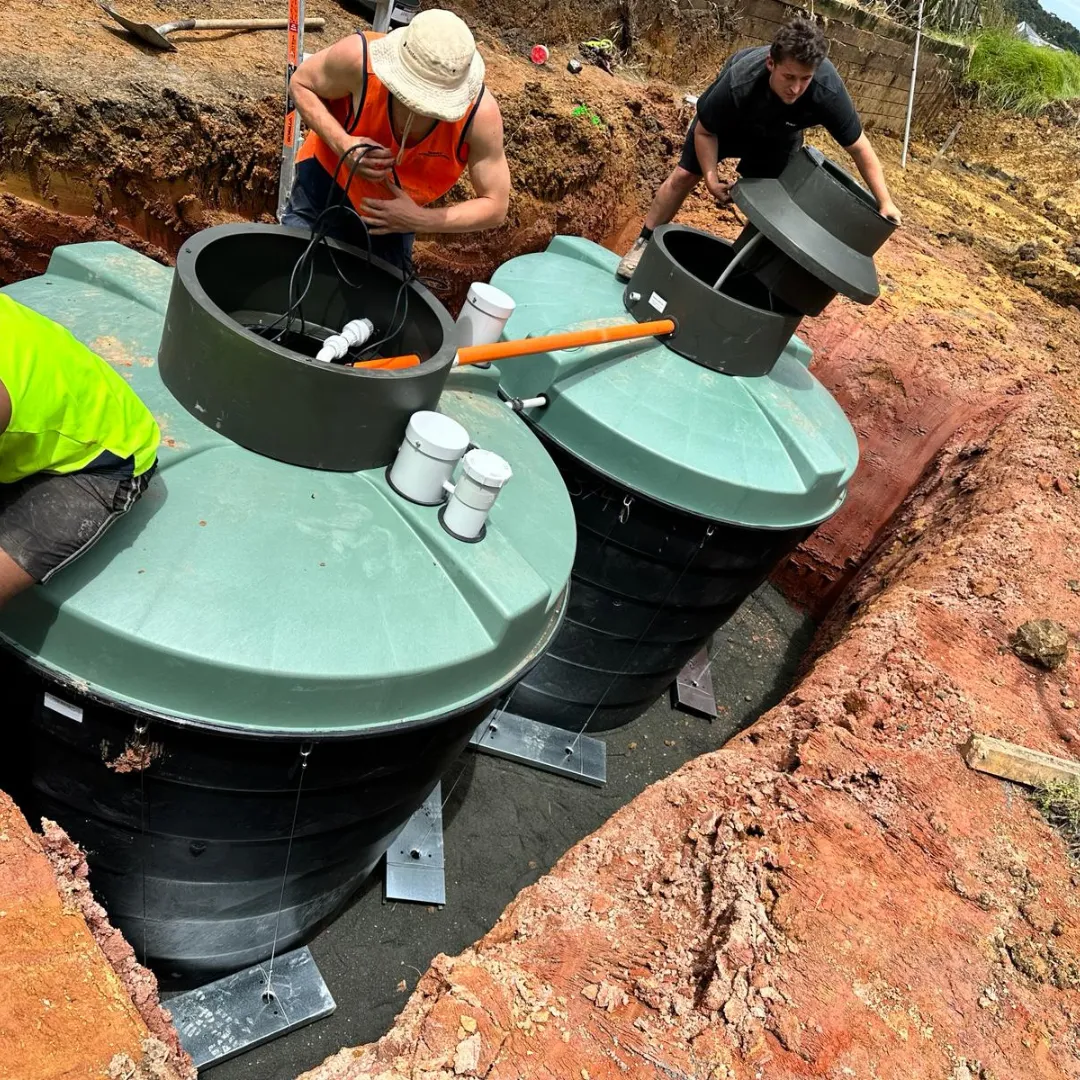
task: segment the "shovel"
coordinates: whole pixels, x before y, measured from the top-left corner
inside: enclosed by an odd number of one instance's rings
[[[128,31],[150,46],[164,50],[177,51],[175,45],[169,41],[167,35],[176,31],[203,30],[232,30],[287,29],[289,25],[288,19],[181,19],[155,26],[131,20],[121,15],[104,0],[99,0],[99,4],[106,13]],[[326,24],[322,18],[305,19],[305,29],[320,29]]]

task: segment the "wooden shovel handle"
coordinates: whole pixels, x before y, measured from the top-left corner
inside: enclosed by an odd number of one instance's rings
[[[288,19],[196,19],[191,21],[190,30],[244,30],[267,29],[287,29],[289,25]],[[325,25],[325,18],[311,18],[304,21],[304,29],[322,29]]]

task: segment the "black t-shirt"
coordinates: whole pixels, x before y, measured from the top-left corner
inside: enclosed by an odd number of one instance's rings
[[[793,104],[787,104],[770,89],[765,61],[769,54],[769,45],[740,50],[730,57],[716,80],[700,98],[696,114],[707,131],[718,136],[722,151],[727,147],[732,156],[761,143],[787,141],[805,129],[821,124],[843,148],[852,145],[862,134],[861,122],[842,80],[834,65],[827,59],[821,63],[807,89]]]

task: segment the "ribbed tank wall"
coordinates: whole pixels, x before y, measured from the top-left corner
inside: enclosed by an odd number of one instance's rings
[[[430,724],[361,737],[312,740],[237,737],[150,719],[144,755],[136,748],[138,716],[51,685],[21,664],[8,664],[33,703],[31,716],[6,718],[32,727],[24,752],[32,812],[56,819],[87,852],[93,890],[142,959],[144,953],[161,976],[208,977],[267,959],[276,935],[278,952],[301,940],[322,920],[334,914],[372,871],[390,843],[463,749],[492,703]],[[41,704],[47,692],[83,710],[79,721]],[[284,893],[281,885],[291,833],[293,838]],[[310,749],[298,802],[303,749]]]
[[[549,651],[518,687],[508,708],[515,713],[570,730],[608,730],[636,720],[667,688],[688,660],[761,584],[775,565],[813,530],[762,530],[717,523],[659,504],[610,481],[567,452],[544,439],[567,485],[576,514],[578,543],[566,620]]]

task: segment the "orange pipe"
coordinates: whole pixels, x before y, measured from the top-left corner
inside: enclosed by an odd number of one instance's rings
[[[409,354],[389,359],[378,359],[360,362],[353,364],[354,368],[368,369],[395,370],[417,366],[422,362],[417,354]]]
[[[649,322],[621,324],[488,344],[463,347],[458,350],[456,361],[458,366],[502,360],[508,358],[593,345],[638,339],[652,336],[661,337],[675,332],[674,320],[666,319]],[[383,369],[397,369],[414,366],[419,363],[418,357],[412,355],[383,360],[367,361],[353,366]]]
[[[457,363],[462,366],[551,351],[556,351],[591,345],[630,340],[653,336],[666,336],[675,330],[675,322],[669,319],[650,322],[622,324],[606,327],[599,327],[484,345],[469,346],[458,350]]]

